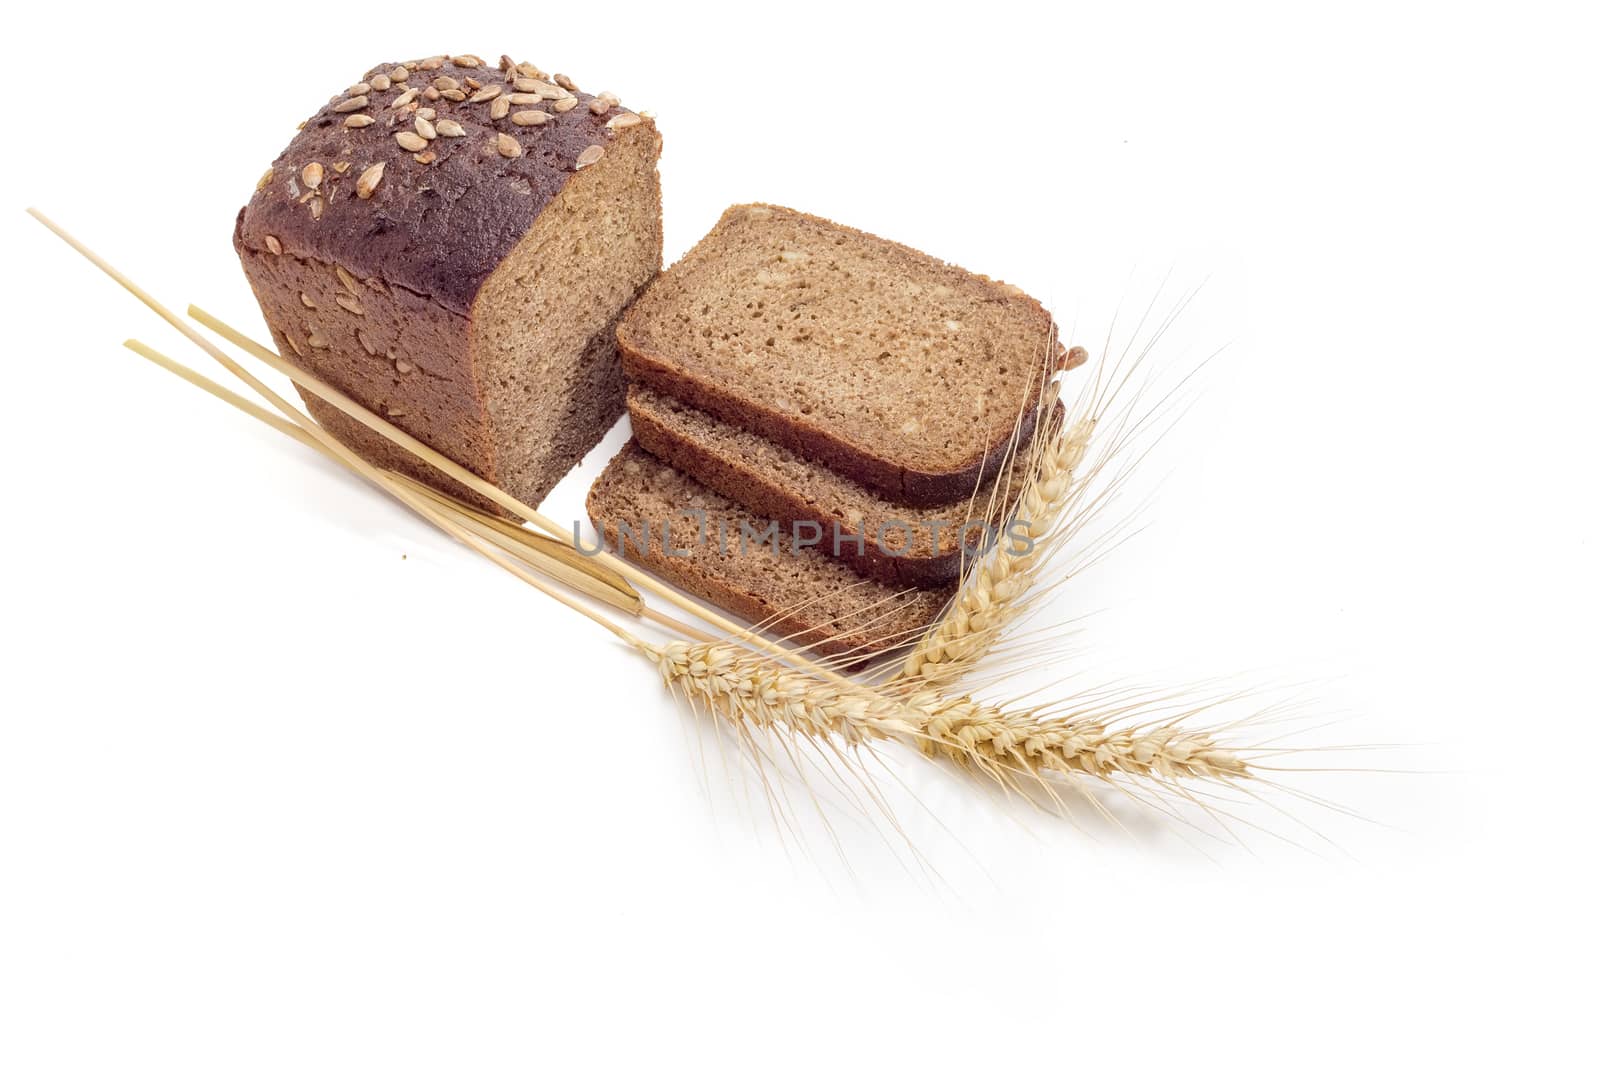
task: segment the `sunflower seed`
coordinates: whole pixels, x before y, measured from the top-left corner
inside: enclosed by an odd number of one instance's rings
[[[510,116],[513,123],[519,126],[536,126],[545,124],[550,118],[547,112],[533,110],[515,112]]]
[[[511,100],[506,96],[501,96],[492,101],[490,108],[490,119],[497,120],[505,118],[509,113],[511,105]]]
[[[380,349],[359,327],[355,332],[358,341],[369,356],[376,356],[380,353]]]
[[[273,177],[274,173],[273,169],[269,168],[260,178],[256,186],[256,190],[260,191],[266,188],[270,183]]]
[[[299,292],[299,298],[304,307],[309,309],[316,310],[318,306],[308,294],[303,291]]]
[[[539,86],[544,83],[540,80],[528,77],[519,77],[513,83],[514,87],[518,92],[531,93],[537,92]]]
[[[282,246],[280,241],[275,236],[269,235],[265,235],[264,242],[269,252],[274,255],[278,255],[282,254]]]
[[[441,91],[460,88],[460,82],[454,78],[449,76],[440,76],[433,79],[432,86]]]
[[[379,74],[374,76],[370,80],[370,86],[372,90],[381,91],[386,91],[391,88],[392,81],[388,74]]]
[[[369,101],[367,95],[358,95],[341,101],[333,106],[332,110],[337,113],[347,113],[360,110],[368,106]]]
[[[427,141],[416,133],[410,130],[404,130],[394,134],[394,139],[402,149],[411,152],[418,152],[427,147]]]
[[[430,164],[438,158],[436,152],[430,149],[417,153],[413,154],[414,161],[420,164],[425,165]]]
[[[470,97],[467,102],[472,103],[480,103],[488,101],[500,95],[502,91],[501,86],[497,85],[490,85],[485,87],[481,88]]]
[[[403,358],[398,358],[395,362],[395,368],[398,373],[403,375],[411,373],[415,369],[413,364]]]
[[[352,296],[359,295],[360,290],[356,280],[344,267],[335,264],[335,275],[344,289]]]
[[[345,295],[341,295],[336,298],[336,303],[346,311],[359,316],[364,315],[364,311],[359,302],[355,298]]]
[[[437,101],[441,95],[440,90],[432,86],[429,86],[422,91],[423,98],[430,101]]]
[[[496,140],[496,148],[500,155],[509,159],[513,159],[522,155],[522,147],[516,139],[504,133],[499,133]]]
[[[563,74],[556,74],[553,79],[554,83],[560,87],[574,93],[579,91],[577,86],[571,78]]]
[[[425,140],[433,140],[437,135],[435,127],[428,119],[423,117],[419,113],[414,122],[414,127],[417,134]]]
[[[418,65],[418,69],[427,70],[439,70],[443,65],[446,58],[442,56],[435,56],[421,61]]]
[[[440,97],[453,102],[465,102],[467,98],[466,94],[462,91],[458,89],[446,89],[439,92]]]
[[[314,161],[305,165],[301,172],[301,180],[308,189],[314,190],[319,187],[323,179],[324,171],[322,164]]]
[[[416,98],[420,90],[414,87],[407,89],[398,96],[391,103],[390,108],[393,110],[399,110],[409,104]]]
[[[607,91],[598,94],[598,99],[604,100],[613,107],[619,106],[621,102],[619,97],[614,93]]]
[[[307,340],[308,346],[314,349],[326,349],[330,347],[330,343],[327,337],[319,333],[313,332],[308,335]]]
[[[354,114],[346,117],[343,124],[346,128],[355,129],[362,128],[372,124],[376,121],[372,116],[365,114]]]
[[[576,107],[579,101],[577,97],[573,96],[554,101],[551,106],[554,111],[558,113],[565,113]]]
[[[348,171],[351,165],[349,161],[339,161],[334,164],[333,168],[337,173],[342,175]]]
[[[314,221],[320,220],[323,212],[324,202],[320,197],[318,197],[310,202],[310,211]]]
[[[464,136],[466,132],[458,122],[448,119],[442,119],[437,122],[436,131],[440,136],[451,138]]]
[[[575,162],[575,170],[580,170],[598,162],[604,155],[604,147],[599,145],[591,145],[583,150]]]
[[[606,124],[607,128],[616,129],[629,127],[640,124],[641,118],[636,114],[625,112],[621,112],[610,119]]]
[[[358,179],[356,188],[358,197],[362,199],[370,199],[384,175],[385,162],[379,162],[365,169]]]
[[[460,68],[477,68],[483,65],[482,61],[479,57],[469,54],[465,55],[451,57],[452,64]]]
[[[403,66],[398,66],[389,72],[390,79],[395,82],[403,82],[407,81],[410,75],[411,71]]]
[[[589,100],[588,109],[595,115],[604,115],[610,110],[612,105],[607,101],[602,98],[597,97]]]
[[[346,95],[351,96],[365,95],[371,92],[373,87],[370,83],[363,81],[352,86],[346,90]]]
[[[517,64],[516,68],[519,73],[526,76],[545,80],[549,80],[546,74],[534,64],[525,62]]]

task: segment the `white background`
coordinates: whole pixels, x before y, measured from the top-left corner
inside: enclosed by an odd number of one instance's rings
[[[1226,1063],[1575,1057],[1592,1008],[1596,593],[1597,169],[1593,32],[1576,4],[1046,5],[443,5],[390,1],[379,5],[37,4],[9,15],[14,86],[0,229],[6,300],[4,622],[0,700],[0,1060],[10,1064],[729,1062],[1127,1058]],[[838,218],[1025,286],[1098,354],[1111,320],[1210,280],[1152,359],[1176,376],[1227,344],[1193,389],[1194,407],[1145,464],[1148,529],[1070,587],[1063,611],[1089,617],[1066,670],[1170,684],[1218,676],[1299,687],[1327,722],[1319,744],[1407,746],[1329,756],[1330,764],[1406,770],[1297,779],[1363,819],[1304,805],[1239,844],[1025,817],[946,773],[906,760],[915,846],[943,881],[898,865],[907,853],[842,820],[848,866],[813,832],[801,846],[725,783],[721,757],[616,642],[424,528],[351,480],[118,348],[131,335],[201,366],[203,357],[21,213],[39,205],[179,308],[190,299],[263,333],[228,242],[234,213],[300,119],[375,63],[455,49],[528,58],[661,116],[668,259],[682,253],[730,203],[759,198]],[[605,452],[576,471],[545,507],[570,522]]]

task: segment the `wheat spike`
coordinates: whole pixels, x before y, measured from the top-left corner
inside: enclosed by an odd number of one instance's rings
[[[1041,781],[1044,772],[1106,779],[1116,775],[1145,780],[1240,779],[1253,775],[1245,757],[1219,743],[1211,733],[1175,722],[1117,727],[1098,718],[1077,716],[1043,717],[986,704],[966,696],[949,697],[927,688],[905,693],[813,676],[726,642],[669,642],[660,646],[631,636],[627,641],[656,665],[666,688],[681,693],[739,727],[775,728],[853,746],[884,738],[913,743],[926,750],[989,773],[1010,772]]]
[[[1026,536],[1030,545],[1027,552],[1013,553],[1005,544],[997,545],[972,568],[938,624],[919,640],[902,666],[902,677],[937,685],[949,683],[976,666],[1020,612],[1038,576],[1040,562],[1048,557],[1047,544],[1082,483],[1076,477],[1095,427],[1095,418],[1084,416],[1050,440],[1027,475],[1028,482],[1018,503],[1017,522],[1009,531]]]

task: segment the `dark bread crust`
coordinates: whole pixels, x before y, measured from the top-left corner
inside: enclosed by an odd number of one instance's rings
[[[683,589],[753,623],[766,624],[770,631],[793,639],[820,655],[872,656],[905,646],[935,621],[954,591],[952,585],[935,590],[899,590],[883,584],[862,582],[841,564],[805,546],[795,556],[781,533],[783,573],[761,553],[723,556],[714,543],[680,557],[676,534],[669,554],[659,536],[663,520],[683,521],[679,508],[695,506],[712,518],[720,515],[764,525],[764,521],[644,452],[637,441],[630,441],[611,461],[587,494],[587,511],[595,528],[604,532],[608,548],[660,574]],[[619,536],[619,522],[637,530],[642,520],[651,524],[648,550],[641,553],[634,541]]]
[[[716,244],[737,214],[754,209],[802,218],[865,241],[875,242],[919,261],[939,263],[922,252],[822,219],[769,204],[732,206],[702,241],[647,289],[623,317],[617,333],[627,379],[669,395],[776,442],[798,454],[872,488],[896,502],[922,507],[949,503],[972,496],[986,473],[992,473],[1012,446],[1013,432],[1021,446],[1027,446],[1033,433],[1039,394],[1050,374],[1074,365],[1048,325],[1049,366],[1033,367],[1028,391],[1012,409],[1025,412],[1021,424],[999,425],[969,460],[947,468],[916,468],[821,426],[814,420],[755,401],[742,390],[735,374],[720,380],[694,371],[673,353],[662,349],[651,334],[650,319],[667,297],[655,298],[669,278],[693,259],[715,255]],[[1051,316],[1037,301],[1016,289],[969,272],[961,272],[969,284],[987,286],[995,301],[1022,305],[1047,325]],[[959,270],[940,263],[942,270]]]
[[[435,108],[438,119],[459,122],[467,135],[435,138],[427,145],[439,158],[424,166],[398,144],[394,134],[413,128],[415,107],[396,110],[390,105],[410,88],[426,89],[435,77],[468,78],[507,88],[503,73],[493,67],[459,67],[447,60],[438,69],[419,69],[387,90],[367,92],[368,105],[351,111],[336,110],[352,97],[340,93],[312,116],[273,163],[270,178],[251,197],[236,226],[235,247],[264,253],[269,236],[300,257],[340,264],[361,278],[381,278],[387,285],[427,296],[449,310],[466,316],[484,282],[576,173],[574,163],[589,145],[607,145],[616,134],[605,126],[619,111],[592,114],[589,94],[576,93],[579,105],[537,127],[490,119],[491,104],[415,98],[411,104]],[[311,161],[323,164],[320,216],[313,216],[301,172]],[[355,186],[366,168],[384,162],[383,176],[370,199],[359,199]],[[512,135],[524,149],[518,158],[504,158],[495,148],[496,134]],[[372,117],[373,124],[352,130],[343,124],[352,114]],[[367,81],[400,65],[391,62],[370,69]],[[341,174],[333,164],[350,164]],[[529,104],[515,110],[542,108]]]

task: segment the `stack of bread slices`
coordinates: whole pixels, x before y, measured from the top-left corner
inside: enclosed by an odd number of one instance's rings
[[[623,315],[616,334],[628,383],[627,405],[634,435],[589,491],[588,512],[607,545],[715,604],[826,655],[867,657],[911,641],[937,617],[959,581],[964,553],[1002,539],[1052,375],[1068,363],[1048,312],[1021,291],[865,233],[785,208],[756,204],[733,207],[679,263],[658,277]]]

